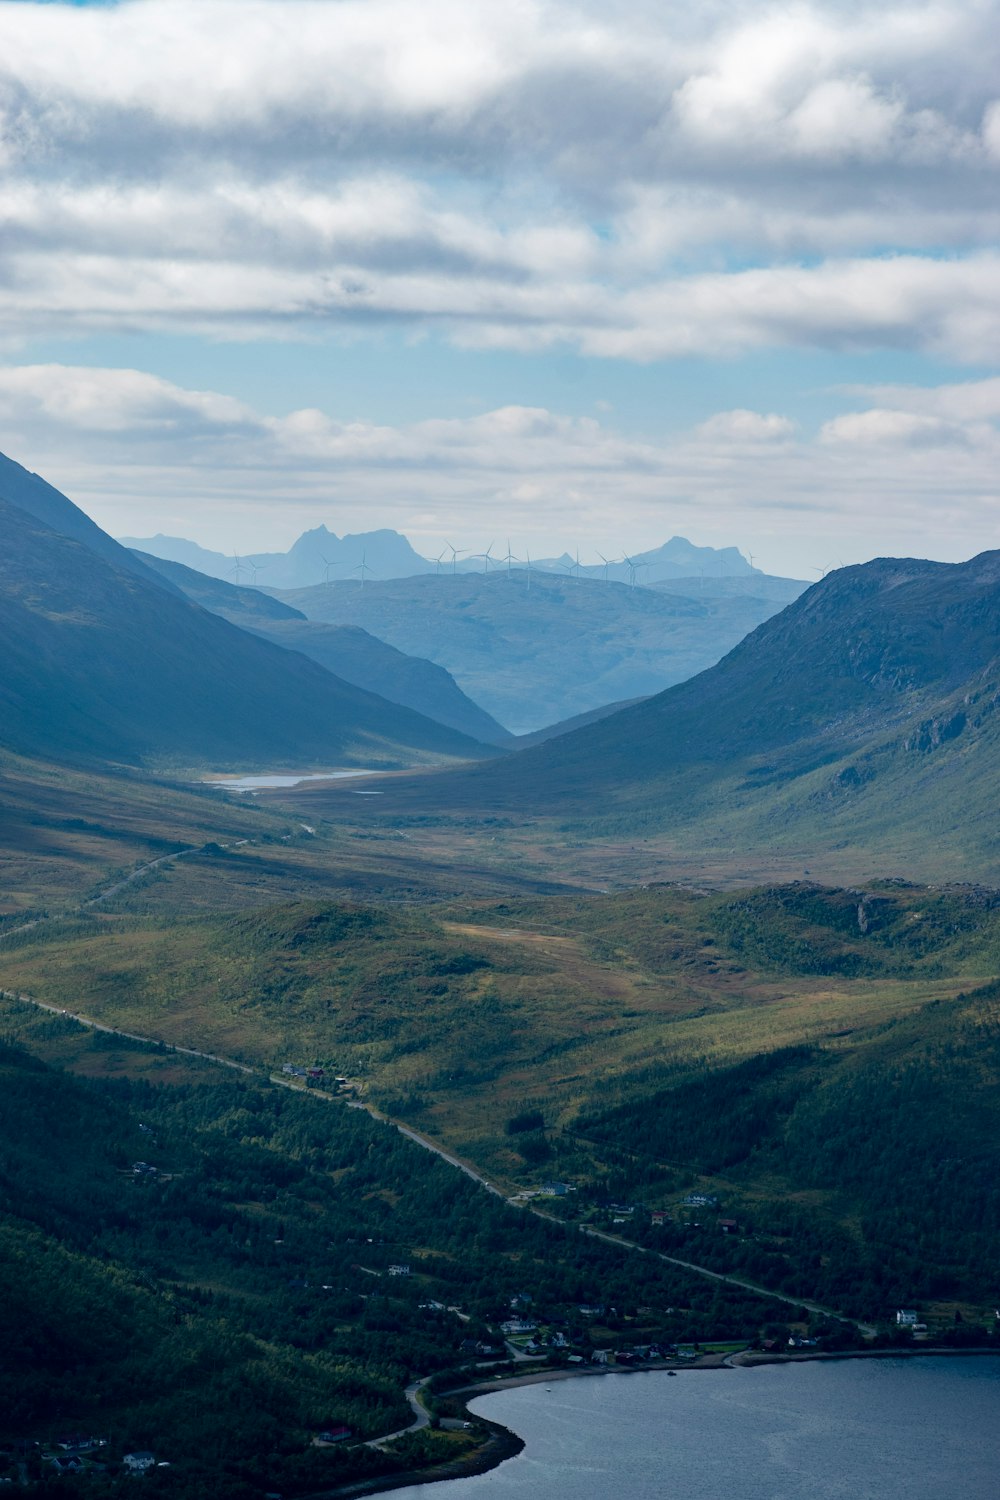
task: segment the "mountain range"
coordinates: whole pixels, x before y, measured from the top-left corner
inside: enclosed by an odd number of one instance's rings
[[[834,572],[753,632],[717,665],[656,696],[488,768],[450,778],[443,784],[449,804],[540,811],[587,821],[591,827],[665,834],[687,849],[800,850],[861,849],[875,870],[908,869],[979,879],[1000,878],[1000,843],[995,824],[1000,723],[1000,552],[987,552],[963,564],[885,558]]]
[[[301,653],[348,682],[428,716],[440,723],[490,745],[514,746],[515,738],[462,691],[444,667],[400,651],[357,626],[328,624],[308,619],[299,611],[258,589],[235,585],[151,555],[135,554],[192,600],[238,626],[287,649]]]
[[[362,564],[367,577],[384,581],[430,573],[465,574],[507,570],[506,554],[492,541],[488,558],[464,548],[452,553],[450,545],[431,560],[418,554],[406,537],[391,529],[381,529],[340,537],[322,525],[303,533],[287,552],[223,553],[207,549],[190,540],[158,534],[149,538],[120,537],[121,545],[167,561],[181,563],[205,575],[237,584],[246,583],[280,589],[306,588],[319,583],[359,581]],[[712,595],[731,591],[740,581],[753,577],[756,593],[777,584],[775,597],[786,603],[807,585],[799,580],[778,579],[761,573],[736,547],[697,546],[676,535],[663,545],[604,563],[580,564],[577,552],[546,558],[510,558],[510,570],[554,573],[648,586],[681,580],[700,593]]]
[[[281,600],[315,621],[359,626],[392,645],[446,667],[466,694],[515,734],[526,733],[611,703],[655,693],[711,665],[763,620],[781,607],[778,601],[756,594],[757,577],[744,577],[742,591],[723,596],[678,593],[565,574],[513,572],[427,575],[416,578],[330,584],[279,593]]]
[[[185,597],[174,585],[103,533],[63,495],[7,459],[0,469],[0,626],[4,647],[0,663],[0,747],[20,754],[73,762],[101,759],[116,764],[230,766],[368,764],[399,765],[427,759],[476,757],[491,752],[472,738],[337,677],[313,661],[242,630]]]

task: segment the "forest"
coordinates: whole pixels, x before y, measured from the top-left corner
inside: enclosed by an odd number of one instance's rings
[[[507,1204],[359,1109],[144,1048],[7,1002],[0,1056],[0,1253],[5,1294],[0,1315],[0,1463],[9,1475],[70,1489],[117,1485],[123,1454],[147,1448],[161,1465],[142,1480],[157,1494],[231,1496],[305,1493],[360,1474],[396,1472],[433,1457],[448,1435],[421,1434],[385,1452],[362,1446],[363,1440],[407,1426],[411,1415],[401,1393],[412,1379],[444,1371],[452,1384],[476,1364],[475,1341],[497,1343],[496,1324],[521,1306],[544,1328],[563,1330],[561,1357],[640,1340],[754,1340],[776,1312],[768,1300],[716,1284]],[[106,1444],[83,1478],[56,1477],[45,1457],[66,1433],[96,1433]],[[331,1424],[349,1427],[352,1441],[320,1449],[312,1440]],[[71,1058],[74,1072],[54,1066],[45,1055]],[[578,1309],[600,1303],[598,1327]]]

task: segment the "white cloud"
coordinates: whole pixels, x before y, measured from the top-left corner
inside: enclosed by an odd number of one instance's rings
[[[741,443],[768,443],[782,440],[791,436],[796,426],[789,418],[776,414],[763,414],[744,409],[735,409],[716,414],[699,425],[697,433],[707,441]]]
[[[139,371],[46,365],[0,367],[0,447],[58,484],[117,534],[181,533],[226,550],[288,545],[301,530],[322,521],[341,532],[389,524],[409,533],[432,556],[454,529],[482,543],[498,530],[524,539],[534,556],[578,542],[584,554],[653,544],[676,532],[719,543],[746,542],[765,566],[803,574],[813,563],[905,552],[959,557],[995,544],[1000,460],[996,381],[926,391],[898,388],[893,398],[832,420],[813,439],[779,414],[725,411],[678,437],[645,442],[617,431],[606,419],[576,418],[541,407],[505,407],[469,416],[395,425],[343,420],[315,408],[276,416],[210,391],[189,391]]]
[[[869,446],[873,445],[923,448],[966,443],[969,439],[967,432],[958,424],[946,422],[939,418],[905,411],[875,408],[861,413],[844,414],[823,424],[819,439],[825,443]]]
[[[723,0],[687,12],[632,1],[614,15],[586,0],[270,0],[134,0],[112,7],[0,4],[0,334],[10,340],[112,329],[169,327],[227,337],[285,337],[381,322],[440,328],[458,342],[533,348],[570,343],[590,353],[636,359],[784,344],[922,348],[973,361],[993,356],[998,326],[990,250],[1000,234],[997,75],[1000,1],[770,5]]]

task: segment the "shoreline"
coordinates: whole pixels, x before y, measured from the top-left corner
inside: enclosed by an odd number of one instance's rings
[[[707,1354],[693,1360],[650,1362],[638,1367],[598,1366],[569,1369],[562,1367],[480,1381],[438,1393],[446,1397],[460,1398],[467,1419],[488,1427],[490,1434],[486,1444],[464,1459],[398,1474],[360,1480],[305,1496],[300,1500],[350,1500],[363,1496],[376,1497],[403,1488],[473,1476],[488,1472],[523,1451],[525,1444],[518,1434],[501,1424],[468,1411],[469,1401],[510,1389],[565,1380],[648,1374],[676,1374],[687,1371],[754,1369],[765,1365],[848,1360],[942,1357],[1000,1357],[1000,1348],[932,1346],[825,1351],[797,1350],[783,1352],[746,1349],[730,1354]]]

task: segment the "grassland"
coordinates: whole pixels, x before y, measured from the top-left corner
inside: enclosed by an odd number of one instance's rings
[[[668,1209],[673,1226],[662,1246],[804,1297],[817,1294],[876,1322],[892,1297],[954,1305],[975,1318],[989,1294],[988,1234],[955,1215],[948,1194],[935,1211],[948,1236],[928,1228],[924,1210],[950,1174],[958,1184],[1000,1129],[993,980],[1000,971],[1000,897],[978,888],[931,889],[896,882],[834,889],[805,883],[718,893],[667,886],[615,896],[539,896],[406,906],[307,901],[186,917],[93,909],[71,921],[46,923],[0,945],[0,985],[119,1027],[270,1068],[318,1064],[349,1079],[356,1092],[472,1162],[510,1192],[532,1190],[554,1175],[578,1189],[556,1209],[610,1228],[605,1202],[624,1197]],[[732,1243],[684,1225],[683,1198],[699,1190],[752,1230]],[[1000,1208],[980,1187],[965,1186],[988,1218]],[[880,1215],[890,1172],[899,1199]],[[942,1116],[940,1139],[924,1125],[935,1108]]]

